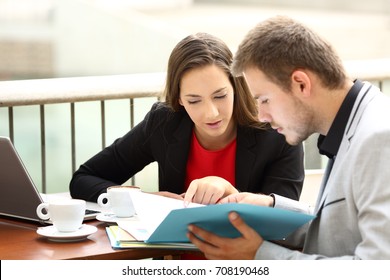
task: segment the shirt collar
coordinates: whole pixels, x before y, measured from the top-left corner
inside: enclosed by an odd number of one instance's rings
[[[344,100],[326,136],[322,135],[319,136],[317,144],[320,154],[325,155],[330,158],[332,158],[337,155],[343,136],[346,126],[354,104],[359,92],[363,86],[363,83],[359,80],[355,80],[354,84],[349,91]]]

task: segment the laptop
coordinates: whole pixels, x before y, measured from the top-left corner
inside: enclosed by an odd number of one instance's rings
[[[50,194],[48,195],[40,194],[17,152],[9,138],[0,136],[0,215],[27,220],[50,224],[52,221],[44,221],[39,218],[36,213],[36,208],[40,203],[58,198],[54,195]],[[99,211],[96,203],[87,202],[87,208],[84,220],[95,219]],[[63,194],[58,199],[64,199]]]

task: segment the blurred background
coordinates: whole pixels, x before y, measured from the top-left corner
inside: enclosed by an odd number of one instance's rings
[[[113,75],[137,73],[164,72],[170,52],[177,42],[189,34],[206,31],[223,39],[234,52],[247,31],[260,21],[275,15],[288,15],[306,24],[319,33],[333,45],[344,61],[355,60],[390,58],[390,0],[384,0],[320,0],[316,1],[306,0],[286,1],[282,0],[64,0],[0,0],[0,81],[68,77]],[[70,165],[71,150],[69,142],[70,131],[68,106],[64,104],[46,105],[46,136],[47,178],[48,192],[67,191],[72,172]],[[14,107],[15,146],[39,189],[41,185],[40,160],[36,151],[40,143],[39,106]],[[99,102],[81,102],[76,106],[77,154],[77,166],[101,150]],[[106,103],[107,146],[129,130],[128,102],[113,100]],[[147,175],[156,171],[156,165],[151,165],[137,178],[136,183],[152,190],[157,184],[157,177]],[[141,120],[156,98],[145,98],[136,102],[135,124]],[[0,135],[7,137],[9,133],[7,108],[0,107]],[[306,169],[322,169],[323,163],[307,158]]]

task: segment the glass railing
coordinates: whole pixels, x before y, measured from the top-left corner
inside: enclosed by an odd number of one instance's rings
[[[0,82],[0,135],[10,137],[24,162],[39,190],[45,193],[64,191],[68,191],[68,184],[72,174],[80,164],[124,134],[140,121],[160,95],[164,87],[165,73],[146,73],[146,74],[44,79]],[[384,93],[390,95],[390,59],[344,62],[350,77],[369,81],[381,88]],[[135,184],[147,190],[157,190],[157,164],[152,164],[131,179],[129,184]],[[322,169],[326,160],[319,155],[316,146],[315,136],[305,141],[305,168],[310,169]]]

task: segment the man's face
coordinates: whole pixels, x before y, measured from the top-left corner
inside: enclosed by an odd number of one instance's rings
[[[269,123],[278,133],[283,134],[290,145],[297,145],[309,137],[314,131],[313,122],[314,116],[312,110],[300,99],[299,91],[295,92],[286,92],[279,86],[268,79],[262,71],[254,67],[252,67],[245,70],[244,75],[253,96],[257,101],[259,111],[258,116],[261,122]]]

